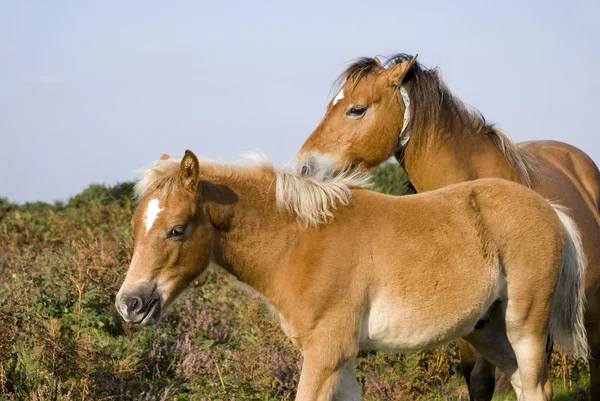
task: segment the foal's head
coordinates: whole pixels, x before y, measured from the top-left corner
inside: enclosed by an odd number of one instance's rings
[[[200,179],[198,158],[191,152],[187,151],[181,161],[163,156],[155,168],[151,169],[139,183],[136,188],[140,201],[131,221],[135,236],[133,257],[124,282],[116,297],[116,308],[126,321],[145,325],[157,323],[163,310],[184,290],[189,283],[206,270],[210,261],[213,237],[213,229],[201,206],[201,195],[198,189]]]
[[[406,57],[394,60],[392,67],[384,68],[377,58],[361,58],[349,66],[336,81],[342,84],[340,90],[329,104],[323,120],[306,141],[297,155],[294,165],[298,172],[306,176],[330,175],[351,167],[373,168],[383,162],[393,155],[398,147],[407,105],[399,88],[415,62],[416,57]]]

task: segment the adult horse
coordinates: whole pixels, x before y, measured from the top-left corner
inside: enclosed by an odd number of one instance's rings
[[[296,401],[359,401],[362,394],[354,373],[356,357],[360,348],[408,351],[432,347],[465,336],[510,377],[521,401],[547,401],[542,385],[547,375],[544,358],[547,335],[553,335],[558,342],[577,355],[588,354],[583,318],[585,261],[578,230],[569,216],[531,190],[506,180],[488,179],[459,184],[436,191],[405,197],[388,196],[348,187],[362,182],[361,176],[339,177],[323,183],[261,164],[247,167],[201,162],[188,150],[182,160],[164,157],[136,186],[140,201],[132,220],[135,237],[132,262],[114,303],[125,320],[143,325],[157,323],[163,311],[191,281],[203,273],[212,261],[259,292],[275,309],[285,332],[302,351],[304,359]]]
[[[295,160],[296,169],[309,176],[326,176],[351,168],[373,168],[394,155],[400,161],[417,193],[432,190],[454,183],[486,177],[504,178],[530,187],[547,199],[555,200],[569,208],[582,234],[585,251],[589,265],[586,280],[588,303],[586,318],[589,345],[592,352],[590,363],[592,401],[600,401],[600,247],[600,174],[595,164],[584,152],[570,145],[553,141],[536,141],[514,144],[503,132],[486,122],[480,114],[470,110],[448,90],[436,70],[426,69],[417,62],[416,57],[400,54],[393,57],[384,65],[376,58],[360,58],[346,69],[337,80],[339,92],[329,104],[324,118],[302,147]],[[459,341],[464,373],[472,400],[491,400],[494,388],[494,367],[483,359],[475,356],[474,350],[465,341]]]

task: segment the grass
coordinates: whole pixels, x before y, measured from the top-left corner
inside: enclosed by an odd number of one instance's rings
[[[553,385],[553,401],[580,401],[589,400],[590,396],[587,390],[589,387],[589,374],[586,373],[578,380],[580,381],[571,384],[571,387],[561,379],[555,379],[552,381]],[[492,401],[512,401],[517,400],[514,393],[512,390],[501,395],[495,395]]]
[[[301,368],[301,357],[284,336],[263,304],[224,274],[214,272],[203,286],[193,285],[156,327],[138,328],[124,323],[113,307],[114,297],[124,277],[132,252],[132,235],[128,222],[135,207],[131,197],[131,182],[108,188],[95,184],[66,203],[14,205],[0,198],[0,400],[195,400],[204,401],[227,400],[292,400]],[[467,400],[468,396],[459,368],[459,359],[454,345],[448,345],[435,350],[413,354],[362,353],[357,374],[367,400]],[[588,379],[585,365],[564,359],[558,353],[552,358],[551,371],[555,381],[556,400],[580,400]],[[399,194],[404,189],[392,187],[402,172],[394,166],[377,172],[375,188]],[[583,372],[567,391],[563,385],[564,378],[573,378],[573,372]]]

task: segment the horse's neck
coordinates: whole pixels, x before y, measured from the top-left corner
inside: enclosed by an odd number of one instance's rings
[[[213,251],[214,262],[273,302],[277,290],[274,288],[276,273],[294,241],[286,241],[298,231],[298,224],[289,224],[294,221],[293,217],[277,209],[275,197],[275,186],[260,180],[253,182],[232,179],[228,182],[207,184],[208,191],[218,191],[222,194],[230,191],[230,199],[222,202],[207,200],[204,204],[208,216],[216,230]]]
[[[436,189],[455,183],[487,177],[496,177],[519,182],[519,177],[489,136],[475,132],[464,131],[435,136],[443,139],[432,138],[420,149],[415,149],[414,145],[409,142],[404,151],[403,158],[403,164],[409,178],[418,193]]]

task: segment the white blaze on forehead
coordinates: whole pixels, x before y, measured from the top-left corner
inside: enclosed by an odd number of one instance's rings
[[[152,199],[148,204],[148,205],[145,216],[146,220],[145,222],[146,224],[146,231],[148,232],[152,226],[159,213],[163,210],[159,206],[159,200],[157,199]]]
[[[338,102],[344,98],[344,91],[342,88],[339,93],[336,96],[333,101],[333,105],[337,104],[337,102]]]

